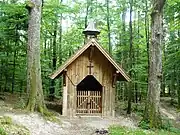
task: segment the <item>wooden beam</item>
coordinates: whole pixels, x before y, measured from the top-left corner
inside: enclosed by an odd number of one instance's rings
[[[63,101],[62,114],[63,116],[67,116],[67,89],[68,85],[64,85],[66,86],[63,86]],[[63,81],[64,79],[66,83],[67,81],[67,77],[63,78]]]
[[[92,61],[92,57],[94,52],[94,46],[91,46],[90,48],[89,59],[90,63]]]
[[[66,77],[67,71],[66,69],[63,73],[63,86],[66,86]]]
[[[114,74],[113,76],[112,83],[112,87],[115,88],[116,86],[117,78],[117,74]]]

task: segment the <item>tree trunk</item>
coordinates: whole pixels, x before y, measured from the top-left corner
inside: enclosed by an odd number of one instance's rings
[[[109,8],[109,0],[106,0],[106,4],[107,14],[106,20],[107,18],[107,23],[108,37],[108,44],[109,50],[109,54],[112,54],[112,50],[111,41],[110,26],[110,22],[109,17],[110,19]]]
[[[53,55],[52,59],[53,57],[52,62],[53,70],[56,70],[56,64],[57,60],[56,51],[57,45],[56,47],[57,33],[57,24],[58,17],[56,14],[56,18],[57,20],[55,20],[54,25],[53,40]],[[56,84],[54,79],[52,80],[51,81],[50,94],[49,99],[50,97],[50,101],[53,101],[55,96],[54,93],[55,95],[55,84]]]
[[[12,92],[11,90],[12,94],[14,92],[15,78],[16,62],[16,56],[17,52],[16,51],[16,47],[18,43],[18,38],[17,25],[15,28],[16,41],[15,39],[15,47],[13,61],[13,68],[12,81]]]
[[[132,10],[133,0],[130,0],[130,20],[129,24],[130,34],[130,40],[129,38],[130,43],[129,58],[129,68],[130,72],[129,73],[130,77],[132,77],[132,70],[131,72],[132,67],[133,53],[132,55],[133,51],[133,46],[132,39],[133,41],[132,30]],[[128,98],[128,103],[127,114],[130,114],[131,112],[131,107],[132,93],[132,87],[133,83],[131,82],[129,83]]]
[[[59,29],[59,45],[58,49],[59,53],[59,62],[60,66],[62,63],[62,25],[63,15],[61,12],[60,16],[60,20]],[[63,0],[60,0],[61,5],[63,2]]]
[[[126,44],[126,35],[125,37],[126,33],[126,24],[125,20],[126,16],[126,11],[127,11],[125,7],[123,10],[123,12],[121,17],[122,19],[122,31],[121,29],[122,33],[121,38],[122,36],[121,41],[122,46],[125,46]],[[125,68],[125,62],[126,63],[124,58],[126,58],[126,52],[124,51],[122,52],[121,53],[121,65],[124,65],[123,68]]]
[[[12,82],[12,92],[11,90],[12,94],[14,91],[15,77],[16,63],[16,49],[14,52],[13,65],[13,69]]]
[[[8,74],[5,74],[5,80],[4,91],[2,92],[9,92],[9,88],[7,87],[8,83]],[[5,64],[7,69],[8,67],[9,69],[8,65],[8,61],[9,62],[7,58]],[[9,53],[7,51],[6,53],[6,57],[9,57]],[[8,43],[9,45],[9,40]]]
[[[177,81],[177,92],[178,100],[178,104],[177,109],[180,109],[180,79],[178,73],[176,77]]]
[[[162,51],[161,40],[163,35],[162,30],[162,20],[163,22],[162,16],[163,12],[163,7],[165,3],[165,0],[154,0],[153,3],[153,7],[151,15],[151,22],[152,20],[151,29],[151,43],[149,46],[149,67],[148,84],[148,88],[147,103],[146,103],[144,119],[145,120],[150,123],[150,128],[159,128],[163,125],[162,124],[161,118],[159,110],[160,96],[161,89],[162,69]]]
[[[171,80],[170,84],[171,94],[170,92],[171,100],[171,105],[174,105],[176,96],[175,83],[175,76],[176,78],[175,73],[175,65],[173,68],[173,71],[171,75]]]
[[[59,65],[63,64],[62,63],[62,56],[63,58],[62,51],[62,25],[63,15],[61,12],[60,16],[59,21],[60,19],[59,30],[59,43],[58,50],[59,54],[58,52],[59,60]],[[59,81],[59,95],[62,96],[62,78],[60,78]],[[61,5],[63,2],[63,0],[60,0]]]
[[[148,5],[147,0],[145,2],[146,7],[145,14],[145,31],[146,43],[147,51],[146,49],[147,53],[148,63],[147,72],[149,75],[149,23],[148,10]],[[147,78],[147,82],[148,84],[148,80]],[[148,90],[148,85],[147,88]]]
[[[140,13],[138,10],[138,19],[137,17],[138,21],[138,25],[137,23],[138,29],[137,28],[138,39],[138,45],[139,43],[140,45]],[[139,88],[139,85],[136,81],[135,86],[135,100],[137,104],[138,100],[138,93],[141,93],[137,91],[140,89]],[[137,50],[136,59],[136,63],[138,66],[139,60],[139,45],[137,47],[137,48],[136,52]],[[136,73],[135,74],[135,80],[138,80],[139,76],[138,72]]]
[[[44,101],[44,97],[42,87],[41,73],[40,54],[40,32],[41,14],[41,9],[42,1],[40,0],[30,0],[30,4],[26,6],[28,6],[30,10],[29,11],[29,15],[28,34],[28,39],[27,58],[27,89],[29,93],[29,97],[28,101],[27,108],[29,111],[33,111],[37,110],[42,113],[45,113],[46,107]]]

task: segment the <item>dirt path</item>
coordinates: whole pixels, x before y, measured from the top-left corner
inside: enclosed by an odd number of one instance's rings
[[[171,121],[172,119],[172,123],[173,122],[175,127],[179,128],[180,126],[180,112],[178,113],[176,109],[176,108],[171,107],[164,103],[163,105],[161,102],[160,107],[160,111],[163,116],[168,117]]]
[[[79,118],[79,117],[74,118],[70,118],[59,116],[56,118],[60,119],[61,123],[62,124],[58,124],[50,121],[45,120],[42,116],[36,113],[31,113],[29,114],[21,112],[23,111],[14,110],[12,106],[3,102],[0,102],[0,116],[8,116],[12,118],[13,122],[19,124],[17,125],[22,125],[26,127],[30,131],[31,135],[92,135],[95,133],[96,129],[106,129],[110,126],[113,125],[128,126],[126,127],[136,128],[136,123],[132,120],[128,118],[123,117],[111,118],[91,117],[83,117]]]
[[[11,117],[15,123],[20,124],[24,126],[29,129],[31,134],[34,135],[93,135],[93,134],[96,130],[97,129],[106,129],[110,126],[113,125],[128,126],[126,127],[136,128],[135,123],[131,120],[127,118],[122,117],[114,118],[103,118],[105,119],[98,117],[90,117],[72,118],[70,119],[62,116],[58,117],[61,121],[61,124],[59,124],[44,120],[44,118],[39,115],[35,113],[29,114],[17,114],[8,112],[8,113],[3,114],[10,117]]]
[[[61,124],[59,124],[49,121],[45,120],[42,116],[36,113],[31,113],[29,114],[17,111],[16,111],[12,108],[8,106],[4,106],[4,108],[3,109],[1,105],[0,108],[0,116],[4,116],[3,115],[11,117],[15,124],[16,123],[25,126],[30,131],[31,135],[96,135],[94,134],[97,128],[98,129],[107,129],[109,126],[114,125],[124,126],[132,128],[136,128],[137,123],[136,123],[132,120],[130,118],[126,118],[121,116],[115,118],[111,118],[91,117],[83,117],[79,118],[79,117],[74,118],[70,118],[59,116],[56,118],[61,120]],[[166,105],[162,104],[161,105],[160,110],[163,115],[177,122],[178,123],[180,123],[180,115],[173,109],[168,109]]]

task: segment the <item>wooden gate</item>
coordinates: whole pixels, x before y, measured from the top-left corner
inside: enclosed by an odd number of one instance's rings
[[[77,99],[76,114],[80,114],[84,115],[82,114],[89,115],[94,115],[98,114],[97,115],[102,113],[102,92],[100,91],[77,91]]]

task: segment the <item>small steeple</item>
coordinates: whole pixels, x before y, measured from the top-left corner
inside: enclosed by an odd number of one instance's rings
[[[85,33],[85,35],[88,39],[91,38],[97,38],[97,35],[101,34],[100,33],[100,31],[96,29],[95,23],[93,21],[89,22],[89,23],[87,27],[83,32],[84,35]]]

